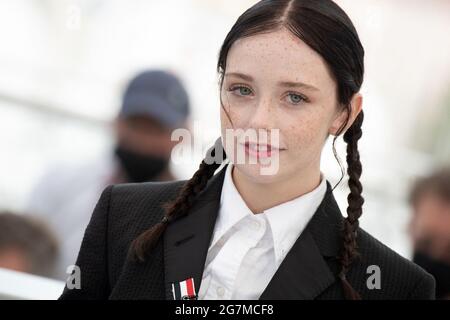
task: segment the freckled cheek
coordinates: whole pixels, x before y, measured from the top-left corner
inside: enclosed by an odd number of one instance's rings
[[[321,128],[318,122],[312,121],[298,121],[298,123],[294,125],[290,125],[285,131],[284,129],[283,135],[286,139],[285,142],[291,154],[297,154],[301,153],[305,151],[311,151],[315,149],[320,147]]]
[[[222,128],[227,128],[231,126],[231,125],[225,112],[221,107],[220,112],[220,119]]]
[[[246,115],[229,109],[225,112],[221,107],[220,116],[222,129],[227,128],[243,128],[245,127],[245,123]],[[231,118],[232,124],[230,121]]]

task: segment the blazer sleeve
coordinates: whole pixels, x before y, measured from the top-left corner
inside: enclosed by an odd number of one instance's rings
[[[102,299],[108,299],[110,288],[108,278],[108,260],[107,247],[108,215],[113,185],[109,185],[102,193],[99,200],[96,205],[87,228],[86,228],[77,260],[75,264],[79,268],[80,282],[80,288],[69,289],[67,283],[62,294],[59,299],[62,300]]]

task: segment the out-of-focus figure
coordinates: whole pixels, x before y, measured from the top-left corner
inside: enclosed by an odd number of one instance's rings
[[[44,222],[38,220],[31,217],[4,211],[0,213],[0,268],[4,268],[22,272],[30,273],[41,276],[50,276],[54,271],[58,253],[58,247],[56,238]]]
[[[61,167],[53,168],[45,175],[32,192],[27,211],[36,213],[48,221],[56,232],[61,245],[61,258],[58,264],[57,273],[53,276],[62,280],[67,278],[68,267],[75,263],[85,229],[101,192],[107,185],[120,183],[175,180],[169,166],[172,149],[179,142],[170,140],[172,131],[177,128],[187,128],[190,109],[188,95],[179,79],[171,73],[159,70],[151,70],[140,73],[130,81],[124,93],[120,112],[113,125],[115,140],[114,148],[107,154],[100,156],[97,161],[81,167],[73,168]]]
[[[450,299],[450,168],[445,168],[435,172],[429,176],[422,178],[417,181],[412,189],[410,196],[410,202],[413,208],[413,216],[410,225],[410,231],[413,241],[414,250],[413,261],[422,267],[436,278],[436,299]]]

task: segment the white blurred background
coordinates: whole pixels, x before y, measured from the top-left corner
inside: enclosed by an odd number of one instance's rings
[[[171,69],[181,77],[190,95],[193,112],[190,120],[202,122],[203,133],[195,138],[207,146],[220,135],[219,110],[216,67],[219,48],[226,34],[238,16],[256,1],[240,0],[133,0],[0,0],[0,149],[0,208],[18,211],[24,210],[32,188],[47,169],[56,163],[81,164],[94,158],[111,147],[112,141],[110,122],[119,110],[121,95],[127,80],[139,70],[154,67]],[[365,201],[361,226],[403,256],[409,257],[411,252],[410,242],[406,231],[410,210],[406,200],[410,185],[415,178],[426,174],[439,165],[450,163],[450,24],[450,1],[444,0],[337,0],[354,22],[366,51],[366,73],[363,87],[365,119],[360,149],[363,166],[362,180]],[[340,179],[340,170],[328,144],[324,152],[322,170],[333,185]],[[196,169],[198,161],[186,166],[173,166],[178,178],[189,178]],[[344,215],[348,190],[345,179],[338,188],[336,197]],[[345,147],[341,138],[337,147],[341,158],[345,163]]]

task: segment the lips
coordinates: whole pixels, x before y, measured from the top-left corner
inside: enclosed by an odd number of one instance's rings
[[[269,144],[262,144],[246,142],[244,145],[246,154],[247,154],[254,157],[260,158],[264,158],[271,157],[274,153],[279,152],[285,150],[276,147]]]

